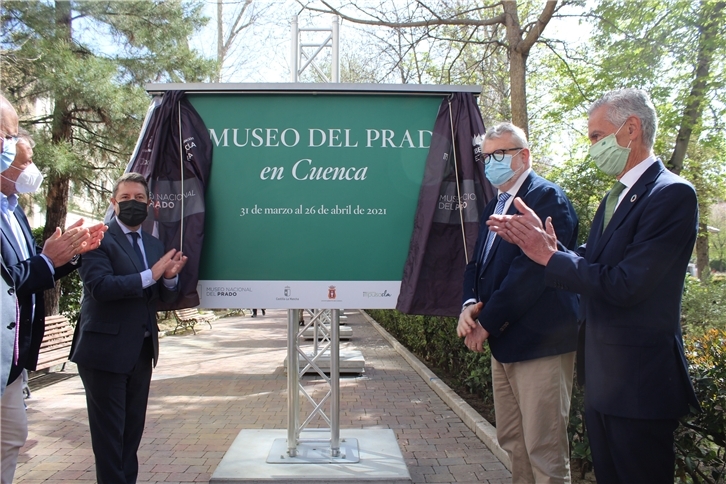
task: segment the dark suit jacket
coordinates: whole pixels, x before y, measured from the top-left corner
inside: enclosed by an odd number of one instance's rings
[[[689,183],[665,169],[659,160],[644,172],[619,205],[605,231],[602,234],[604,199],[596,213],[587,243],[576,252],[559,252],[552,257],[546,268],[547,284],[581,293],[581,316],[585,321],[581,331],[586,329],[580,354],[584,351],[584,368],[578,366],[578,374],[585,374],[587,403],[601,413],[627,418],[654,419],[677,418],[687,413],[689,404],[698,405],[688,374],[680,327],[681,301],[687,267],[697,235],[698,213],[696,193]]]
[[[80,321],[76,328],[70,360],[88,368],[117,373],[129,373],[137,362],[142,348],[148,320],[152,322],[151,336],[154,344],[154,362],[158,357],[158,327],[156,323],[156,304],[158,300],[173,301],[177,295],[177,291],[167,289],[161,280],[144,290],[140,275],[144,268],[143,261],[139,260],[128,238],[115,219],[109,223],[109,227],[99,248],[84,255],[85,263],[79,272],[83,281],[84,291],[81,309]],[[163,243],[143,231],[142,238],[149,267],[153,266],[164,254]]]
[[[34,242],[28,221],[21,207],[17,206],[14,212],[28,244],[29,259],[25,259],[10,227],[6,222],[4,217],[0,215],[0,227],[2,231],[2,238],[0,248],[2,256],[14,284],[20,310],[19,358],[17,365],[12,365],[9,374],[8,383],[12,383],[20,374],[23,368],[35,370],[45,327],[45,311],[43,291],[54,287],[55,281],[80,266],[80,259],[76,266],[69,263],[55,269],[54,275],[44,258],[39,255],[43,249]],[[33,299],[35,303],[35,309],[33,312]]]
[[[483,265],[479,263],[479,258],[488,233],[486,221],[495,209],[498,199],[494,198],[485,208],[480,226],[480,231],[475,251],[476,258],[467,265],[464,276],[463,297],[465,301],[473,297],[485,304],[478,318],[480,323],[490,334],[489,343],[492,354],[499,362],[506,363],[527,360],[571,352],[576,349],[577,329],[577,297],[574,293],[556,290],[545,285],[544,267],[533,262],[515,245],[507,243],[499,237],[495,238],[486,261]],[[567,247],[574,248],[576,244],[578,224],[577,216],[571,204],[559,187],[531,172],[515,195],[521,197],[526,204],[544,218],[551,216],[560,242]],[[518,212],[512,203],[507,213],[513,214]]]

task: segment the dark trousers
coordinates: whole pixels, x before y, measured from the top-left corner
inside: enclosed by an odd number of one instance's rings
[[[674,432],[678,425],[678,419],[632,419],[603,414],[586,405],[585,416],[595,475],[598,484],[672,484],[674,480],[675,461],[674,440]]]
[[[138,472],[138,464],[137,453],[143,433],[152,369],[153,347],[151,338],[145,338],[141,353],[135,367],[127,374],[114,373],[93,369],[78,365],[79,373],[85,388],[92,445],[95,461],[98,484],[136,483]]]

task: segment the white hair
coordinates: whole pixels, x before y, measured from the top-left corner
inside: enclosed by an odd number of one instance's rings
[[[592,115],[595,110],[603,106],[607,106],[606,119],[615,126],[622,126],[629,116],[635,116],[640,119],[644,143],[648,149],[652,149],[655,141],[655,137],[658,125],[658,120],[656,111],[648,93],[644,90],[631,88],[614,90],[607,93],[591,105],[588,111],[588,115]]]
[[[510,134],[521,148],[529,148],[529,146],[526,135],[522,129],[509,122],[501,122],[488,130],[485,135],[482,144],[490,139],[498,139],[502,137],[506,134]]]

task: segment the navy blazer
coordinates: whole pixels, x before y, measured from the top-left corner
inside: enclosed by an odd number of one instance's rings
[[[44,258],[40,255],[42,248],[38,246],[33,238],[30,226],[22,208],[18,205],[13,212],[22,230],[30,256],[25,259],[10,227],[7,223],[4,216],[0,216],[0,226],[2,233],[0,244],[0,251],[15,290],[20,310],[19,358],[17,366],[12,362],[7,383],[12,383],[21,373],[23,369],[35,370],[45,327],[45,318],[44,291],[53,288],[56,280],[64,276],[80,266],[80,259],[76,265],[70,263],[55,268],[53,273]]]
[[[482,216],[474,259],[468,263],[464,275],[463,300],[475,299],[485,304],[477,320],[491,334],[488,340],[492,354],[499,362],[508,363],[567,353],[575,350],[577,341],[577,295],[571,292],[556,290],[545,285],[544,267],[533,262],[516,245],[505,242],[499,237],[495,238],[486,261],[482,265],[479,260],[489,230],[485,222],[494,211],[497,203],[496,197],[486,206]],[[574,209],[561,188],[531,171],[516,194],[543,219],[551,215],[559,241],[567,247],[574,248],[577,240],[578,220]],[[512,202],[507,213],[514,214],[517,210]]]
[[[601,413],[627,418],[650,419],[677,418],[687,413],[689,404],[699,407],[688,373],[680,327],[681,301],[687,267],[697,235],[698,209],[695,190],[688,182],[665,169],[660,160],[650,166],[626,194],[603,233],[604,199],[596,213],[587,243],[576,252],[557,252],[546,266],[547,283],[552,286],[581,293],[581,326],[583,346],[578,349],[578,374],[584,374],[587,403]]]
[[[145,268],[117,221],[113,219],[98,249],[85,254],[84,266],[79,270],[84,290],[79,323],[76,328],[70,360],[88,368],[117,373],[129,373],[137,362],[142,348],[148,320],[154,324],[151,333],[154,347],[154,363],[158,358],[158,327],[156,323],[156,305],[158,300],[172,301],[177,297],[178,291],[167,289],[161,280],[146,289],[142,287],[140,274]],[[165,254],[162,242],[142,230],[142,238],[145,254],[150,268]]]

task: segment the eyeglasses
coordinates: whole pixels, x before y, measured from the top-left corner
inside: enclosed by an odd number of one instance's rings
[[[511,151],[517,150],[521,151],[525,148],[519,147],[512,147],[514,148],[502,149],[496,150],[490,153],[482,153],[482,160],[485,165],[487,165],[491,162],[492,158],[496,161],[502,161],[506,152]]]

